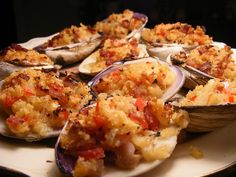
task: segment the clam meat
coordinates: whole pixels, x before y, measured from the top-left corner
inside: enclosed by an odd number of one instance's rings
[[[114,94],[119,95],[129,95],[137,98],[141,97],[146,99],[147,98],[160,98],[164,100],[167,100],[177,93],[183,85],[185,80],[185,76],[179,68],[175,66],[169,65],[162,61],[150,57],[126,62],[123,64],[115,65],[94,77],[89,83],[92,89],[97,93],[106,93],[110,95]]]
[[[188,111],[190,120],[189,124],[187,128],[188,131],[197,132],[206,132],[215,130],[223,127],[231,123],[236,120],[236,81],[228,81],[222,82],[218,79],[211,79],[205,86],[201,85],[196,87],[193,91],[189,91],[186,96],[186,97],[182,99],[178,102],[172,103],[177,106],[181,109]]]
[[[0,106],[2,114],[0,118],[0,134],[4,136],[27,140],[28,141],[34,141],[54,136],[58,136],[61,129],[72,114],[82,107],[87,104],[92,97],[88,86],[81,82],[72,81],[69,76],[65,76],[62,80],[59,75],[53,71],[49,72],[45,72],[33,69],[26,69],[13,72],[13,73],[2,81],[0,91]]]
[[[88,176],[121,177],[136,176],[154,168],[160,164],[170,156],[176,145],[177,141],[177,136],[182,128],[186,127],[188,123],[188,116],[187,112],[181,110],[175,111],[172,106],[166,105],[160,100],[146,101],[142,99],[134,100],[132,97],[118,96],[108,98],[103,94],[98,97],[97,102],[82,109],[75,117],[71,118],[62,130],[55,148],[56,161],[57,165],[61,172],[69,176],[79,177]]]

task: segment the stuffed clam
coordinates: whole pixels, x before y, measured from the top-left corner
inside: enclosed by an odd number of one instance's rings
[[[186,82],[185,86],[191,89],[198,85],[204,85],[210,79],[214,78],[218,78],[223,80],[227,79],[231,80],[235,80],[236,76],[236,66],[235,62],[233,58],[233,51],[230,47],[226,45],[223,47],[219,47],[211,45],[203,45],[194,49],[188,53],[182,52],[169,56],[167,60],[174,64],[181,66],[185,70],[186,76]]]
[[[35,41],[30,41],[29,45],[39,51],[44,53],[51,58],[54,62],[54,63],[65,64],[69,64],[77,62],[83,59],[91,53],[99,46],[102,41],[103,37],[99,34],[97,32],[94,28],[80,24],[80,26],[76,26],[72,25],[70,28],[66,28],[54,35],[49,39],[45,37],[45,41],[39,40],[42,42],[39,46],[38,44],[38,40],[36,37]],[[32,45],[32,42],[35,42],[35,46]]]
[[[169,24],[164,24],[162,23],[155,26],[151,29],[147,28],[144,29],[141,34],[142,40],[147,46],[148,51],[151,56],[155,56],[161,59],[165,60],[166,58],[169,54],[173,54],[182,51],[188,51],[200,45],[207,44],[211,44],[213,43],[212,38],[205,34],[205,31],[203,27],[198,26],[195,28],[190,25],[186,23],[182,23],[179,22],[175,23]]]
[[[64,77],[63,80],[59,78],[58,74],[54,72],[44,72],[32,69],[26,69],[14,72],[2,82],[0,90],[0,103],[1,113],[5,114],[0,116],[0,133],[4,136],[12,137],[29,141],[34,141],[53,136],[57,136],[67,120],[68,120],[73,111],[79,109],[89,102],[92,97],[90,93],[90,89],[83,83],[74,81],[68,76]]]
[[[125,62],[122,66],[122,64],[114,66],[99,74],[90,81],[89,84],[93,90],[97,93],[106,93],[110,95],[129,95],[137,98],[141,97],[146,99],[147,98],[162,98],[164,101],[170,98],[176,93],[177,93],[182,86],[185,79],[184,75],[178,67],[169,65],[166,63],[156,59],[152,58],[145,58],[137,60]]]
[[[148,19],[146,15],[131,11],[131,10],[126,9],[121,13],[115,13],[111,14],[108,18],[102,21],[97,22],[95,25],[95,29],[99,32],[104,34],[105,36],[110,37],[120,38],[124,38],[128,39],[134,36],[138,37],[139,39],[140,34],[139,34],[147,23]]]
[[[212,79],[204,86],[201,85],[196,87],[193,91],[189,91],[186,96],[186,97],[182,99],[178,102],[172,103],[175,105],[184,110],[188,111],[190,120],[187,130],[194,132],[203,132],[212,131],[225,126],[236,120],[236,82],[234,81],[231,82],[229,81],[222,82],[218,79]]]
[[[182,110],[175,111],[171,105],[165,104],[160,100],[156,99],[148,101],[142,100],[136,100],[131,97],[117,96],[107,98],[103,93],[98,98],[97,102],[82,109],[75,117],[71,118],[62,131],[55,148],[56,158],[57,165],[61,171],[69,176],[80,177],[90,176],[119,177],[135,176],[145,172],[153,168],[170,156],[176,145],[177,141],[177,136],[182,128],[186,127],[188,123],[188,113]]]
[[[137,39],[133,38],[129,40],[123,39],[112,39],[110,38],[105,40],[104,45],[99,49],[86,58],[80,65],[78,69],[80,73],[91,75],[94,75],[105,69],[111,65],[117,62],[128,59],[130,60],[134,60],[140,58],[146,57],[148,56],[145,45],[141,44],[139,44]]]
[[[57,68],[60,66],[55,66],[53,62],[51,61],[49,57],[44,54],[41,54],[34,50],[29,50],[20,46],[21,45],[15,44],[13,44],[2,51],[1,50],[0,57],[0,78],[1,80],[5,78],[7,76],[14,71],[21,69],[28,68],[36,68],[38,69],[43,68],[48,69]]]

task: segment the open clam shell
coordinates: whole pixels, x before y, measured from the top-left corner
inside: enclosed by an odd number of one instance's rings
[[[144,14],[136,12],[133,13],[133,18],[140,19],[143,21],[142,25],[138,28],[133,29],[131,32],[129,32],[127,36],[123,37],[125,39],[129,39],[134,37],[138,39],[140,39],[141,35],[141,32],[147,23],[148,21],[148,17]],[[107,33],[109,34],[107,34],[103,32],[101,32],[108,36],[118,38],[123,38],[121,37],[117,34],[114,34],[114,35]],[[109,21],[108,18],[103,20],[102,19],[101,23],[105,23]],[[124,21],[126,20],[125,18]],[[98,31],[100,31],[99,29]]]
[[[187,53],[191,50],[199,46],[195,45],[191,45],[179,44],[167,44],[155,43],[151,43],[145,42],[143,39],[143,43],[147,45],[147,51],[149,54],[151,56],[160,58],[162,60],[166,61],[169,55],[173,55],[182,51]],[[213,42],[212,45],[220,47],[223,47],[225,44],[221,42]]]
[[[103,68],[103,67],[95,71],[91,68],[90,67],[89,65],[92,64],[96,63],[97,59],[96,55],[97,56],[99,52],[99,50],[96,51],[89,56],[79,65],[78,70],[80,73],[90,75],[95,75],[102,71],[103,70],[107,68]],[[132,60],[138,59],[140,58],[147,57],[148,55],[146,50],[146,46],[142,44],[139,44],[138,47],[140,51],[138,57],[136,58],[129,59]]]
[[[103,37],[99,36],[97,36],[97,37],[89,42],[83,42],[60,47],[54,48],[48,48],[44,50],[45,54],[49,56],[55,63],[66,64],[71,64],[79,61],[83,59],[93,52],[100,44],[102,41]]]
[[[23,69],[27,69],[29,68],[41,70],[39,69],[58,69],[61,67],[58,65],[51,65],[35,66],[22,66],[11,64],[7,62],[0,61],[0,80],[2,80],[8,76],[15,71]]]
[[[29,134],[23,137],[16,136],[10,132],[7,126],[6,125],[5,121],[6,115],[2,115],[1,113],[0,118],[0,135],[11,138],[24,140],[29,142],[38,141],[43,139],[57,137],[60,133],[61,130],[57,130],[47,133],[48,134],[44,136],[40,136],[37,134]]]
[[[148,22],[148,18],[145,14],[137,13],[139,12],[134,12],[134,15],[132,15],[136,18],[142,19],[141,18],[145,19],[144,22],[140,28],[136,29],[135,29],[130,33],[126,36],[126,39],[130,39],[130,38],[134,37],[138,39],[140,39],[141,35],[141,32],[147,23]]]
[[[152,162],[143,162],[138,165],[135,169],[131,170],[122,169],[115,167],[110,166],[106,166],[103,173],[102,177],[130,177],[140,175],[156,167],[161,164],[164,160],[165,159],[161,160],[157,160]],[[74,167],[76,162],[76,159],[72,156],[65,154],[63,150],[59,145],[60,141],[60,135],[59,137],[55,147],[55,153],[56,163],[61,172],[65,175],[71,177],[73,172]],[[161,140],[155,145],[158,146],[165,146],[170,148],[170,152],[173,152],[177,143],[177,136],[173,136],[169,138]],[[63,129],[62,132],[63,134]]]
[[[119,176],[125,177],[136,176],[146,172],[156,167],[161,164],[164,160],[170,156],[174,149],[177,143],[177,135],[180,129],[181,128],[175,125],[170,125],[170,127],[166,129],[160,130],[160,135],[156,137],[157,141],[153,139],[153,141],[152,148],[158,149],[159,148],[164,148],[163,151],[167,150],[168,154],[168,156],[157,158],[157,160],[149,161],[151,162],[140,161],[135,168],[129,169],[129,170],[121,168],[119,168],[113,165],[105,164],[103,171],[101,176],[106,177],[121,177]],[[56,163],[61,172],[67,176],[72,176],[74,175],[74,171],[77,159],[76,155],[74,156],[68,153],[68,149],[66,153],[66,150],[62,148],[64,143],[63,141],[62,143],[62,138],[68,135],[69,139],[74,137],[69,135],[70,128],[74,129],[72,131],[76,133],[77,132],[74,128],[78,128],[78,131],[86,131],[86,125],[84,128],[80,127],[79,123],[75,120],[69,120],[62,130],[57,142],[55,146],[55,153]],[[83,108],[81,111],[87,112],[86,109],[93,108],[98,109],[97,106],[98,103],[96,103]],[[173,130],[173,134],[172,133],[169,137],[168,134],[165,138],[164,133],[162,135],[162,131],[168,130]],[[67,139],[70,142],[74,141],[66,138],[66,142],[68,142]],[[107,99],[109,100],[114,98],[112,97],[111,97]],[[71,145],[69,146],[73,149]],[[175,131],[177,134],[174,133]],[[85,141],[84,143],[81,144],[85,144]],[[101,106],[100,103],[99,106]],[[149,130],[152,131],[154,130]],[[92,134],[91,137],[93,136]]]
[[[226,105],[221,105],[201,106],[184,106],[180,107],[181,109],[185,110],[189,113],[190,121],[187,130],[193,132],[206,132],[213,131],[217,129],[221,128],[231,123],[236,120],[236,104],[224,104]]]
[[[101,79],[107,75],[108,75],[114,71],[127,65],[130,65],[135,63],[148,62],[159,62],[164,65],[167,65],[174,74],[175,74],[176,78],[175,80],[164,93],[161,98],[161,99],[166,101],[176,94],[181,88],[183,85],[185,81],[185,76],[183,72],[177,67],[172,65],[168,65],[168,64],[160,60],[159,60],[149,57],[141,59],[132,61],[128,61],[123,64],[121,63],[116,63],[110,67],[104,70],[93,78],[89,83],[88,83],[90,87],[93,87],[99,83]]]
[[[184,86],[185,87],[189,89],[193,89],[198,85],[204,85],[211,79],[215,78],[215,77],[197,69],[189,65],[188,65],[182,61],[180,61],[174,57],[174,54],[170,54],[166,59],[167,62],[174,65],[180,66],[180,67],[185,74],[186,76],[186,80]],[[212,46],[215,46],[219,48],[223,48],[225,45],[224,43],[218,42],[214,42],[216,43]],[[233,55],[231,56],[235,57],[235,50],[233,50]],[[188,55],[187,51],[186,54]]]
[[[52,73],[51,70],[44,70],[44,72],[32,69],[18,71],[7,78],[8,80],[0,81],[0,90],[1,94],[0,109],[0,135],[7,137],[29,141],[37,141],[48,138],[57,137],[69,117],[73,112],[87,104],[95,98],[95,97],[87,85],[71,75],[66,75],[62,73]],[[75,102],[71,103],[71,99],[75,99]],[[45,78],[48,81],[45,85]]]
[[[81,42],[67,45],[53,48],[51,47],[45,49],[42,45],[46,42],[51,39],[55,36],[59,34],[55,32],[55,34],[45,37],[34,38],[24,43],[19,44],[28,49],[34,49],[40,52],[44,53],[49,56],[54,63],[63,64],[69,64],[77,62],[83,59],[90,54],[99,46],[103,39],[102,35],[97,34],[88,42]]]
[[[236,108],[234,92],[235,86],[235,82],[222,82],[217,79],[212,79],[204,86],[199,86],[195,89],[187,94],[185,98],[183,97],[177,100],[172,102],[172,105],[174,105],[178,108],[186,110],[189,114],[190,121],[187,130],[193,132],[207,132],[215,130],[223,127],[231,123],[236,120]]]

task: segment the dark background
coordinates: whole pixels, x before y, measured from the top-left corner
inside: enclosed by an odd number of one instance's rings
[[[34,37],[45,36],[52,34],[72,25],[73,24],[77,25],[81,22],[92,25],[98,20],[103,19],[113,12],[120,12],[127,8],[139,12],[144,13],[149,17],[149,21],[146,27],[152,27],[156,24],[163,22],[165,23],[182,22],[186,22],[194,26],[197,25],[204,25],[208,34],[212,36],[214,41],[221,41],[226,43],[232,47],[236,47],[236,40],[235,36],[236,32],[236,0],[230,0],[219,1],[213,0],[199,0],[195,1],[187,0],[1,0],[0,5],[1,28],[0,37],[0,50],[12,43],[24,42]]]

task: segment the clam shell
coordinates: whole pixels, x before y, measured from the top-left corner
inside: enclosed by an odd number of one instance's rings
[[[58,69],[61,67],[58,65],[51,65],[35,66],[24,66],[26,67],[11,64],[6,62],[0,61],[0,80],[2,80],[6,77],[10,75],[12,72],[22,69],[26,69],[30,68],[37,69]]]
[[[106,68],[102,68],[99,70],[95,71],[91,71],[89,67],[89,64],[96,63],[97,59],[95,56],[96,56],[99,51],[98,49],[97,51],[96,51],[89,56],[80,64],[78,69],[80,73],[86,74],[89,75],[95,75],[97,74],[104,69]],[[148,56],[146,49],[146,46],[142,44],[139,44],[138,48],[140,49],[140,53],[138,57],[135,59],[146,57]],[[130,60],[132,60],[131,58]]]
[[[189,113],[189,115],[190,121],[187,130],[193,132],[207,132],[215,130],[223,127],[231,123],[236,120],[236,104],[223,104],[225,105],[221,105],[201,106],[183,106],[178,108],[185,110]]]
[[[148,17],[144,14],[136,12],[134,12],[133,17],[137,18],[141,18],[139,19],[143,18],[145,19],[144,23],[137,29],[135,29],[128,34],[125,38],[125,39],[129,39],[133,37],[138,38],[136,39],[140,39],[141,37],[141,32],[144,28],[148,21]],[[104,22],[105,22],[109,19],[105,19],[103,20],[101,21]]]
[[[22,137],[16,136],[10,132],[10,131],[6,125],[5,120],[7,116],[2,113],[0,113],[0,134],[3,136],[11,138],[24,140],[29,142],[38,141],[42,139],[56,137],[59,135],[61,130],[54,131],[50,132],[45,136],[40,136],[36,134],[29,134],[26,136]]]
[[[86,43],[88,42],[79,43],[62,47],[58,48],[48,48],[45,50],[45,54],[49,56],[55,63],[69,64],[77,62],[83,59],[93,52],[100,44],[102,41],[102,37],[97,37],[99,38],[94,39],[90,42]]]
[[[105,165],[102,176],[105,177],[127,177],[136,176],[144,173],[156,167],[162,163],[165,159],[161,160],[157,160],[152,162],[140,162],[135,168],[131,170],[123,169],[113,166],[109,166]],[[55,157],[57,166],[62,173],[67,176],[72,176],[72,174],[76,161],[74,157],[64,153],[63,149],[60,146],[60,141],[61,135],[66,133],[66,127],[70,125],[71,121],[68,121],[62,130],[55,146]],[[157,142],[156,146],[159,147],[163,146],[163,145],[168,147],[170,151],[170,153],[172,153],[177,143],[177,135],[173,135],[175,136],[171,136],[168,138],[161,139]],[[92,105],[87,106],[90,107],[96,106],[96,103]],[[86,106],[85,108],[82,109],[86,109]]]
[[[197,45],[193,45],[177,44],[170,44],[152,43],[148,43],[144,41],[143,41],[147,46],[147,50],[150,55],[150,56],[157,57],[165,61],[169,55],[173,55],[182,51],[187,52],[188,52],[193,49],[197,47]],[[212,45],[220,47],[223,47],[224,45],[224,43],[220,42],[213,42],[213,44]]]
[[[189,89],[193,89],[198,85],[205,85],[210,79],[214,79],[215,77],[212,76],[197,69],[182,62],[181,62],[173,57],[171,56],[174,54],[170,54],[166,59],[167,62],[171,64],[180,66],[180,67],[185,74],[186,78],[184,85],[184,87],[188,88]],[[221,48],[223,48],[225,44],[221,42],[214,42],[214,46]],[[235,51],[233,48],[233,58],[236,58],[235,55]]]
[[[49,138],[58,137],[60,133],[62,128],[60,129],[55,130],[48,132],[47,133],[47,134],[42,136],[38,134],[31,133],[24,136],[17,136],[11,132],[7,126],[5,121],[8,116],[9,112],[9,111],[5,109],[3,105],[0,102],[0,135],[11,138],[24,140],[29,142],[38,141],[40,140]],[[96,97],[95,92],[94,94],[92,90],[90,90],[90,94],[92,95],[92,99],[90,101],[89,99],[89,103],[96,99]],[[72,76],[71,77],[71,82],[79,82],[81,81]],[[0,91],[2,86],[2,85],[4,81],[2,79],[0,82]],[[49,68],[48,68],[49,70],[51,69]]]
[[[22,137],[16,136],[12,133],[10,131],[7,126],[5,122],[5,120],[7,117],[7,115],[3,109],[3,107],[4,106],[0,105],[0,135],[11,138],[24,140],[29,142],[38,141],[42,139],[56,137],[59,135],[61,130],[57,130],[50,132],[45,136],[40,136],[36,134],[29,134],[26,136]],[[2,87],[3,81],[0,81],[0,87]]]
[[[47,49],[42,48],[42,45],[53,37],[57,35],[59,33],[55,33],[55,34],[45,37],[34,38],[24,43],[19,44],[25,48],[30,49],[34,49],[40,52],[44,53],[50,57],[54,63],[67,64],[69,64],[77,62],[83,59],[90,54],[99,46],[102,41],[103,37],[99,34],[94,36],[92,40],[89,42],[83,42],[72,44],[67,45],[53,48],[52,47],[46,48]]]
[[[161,99],[166,101],[176,94],[181,88],[183,85],[185,81],[185,76],[184,74],[177,66],[169,65],[166,63],[160,60],[155,59],[150,57],[146,57],[148,58],[145,58],[137,60],[125,62],[123,65],[118,63],[106,69],[93,78],[88,84],[92,87],[99,83],[99,80],[103,77],[115,70],[124,66],[127,65],[135,63],[144,62],[160,62],[169,66],[170,68],[176,75],[177,76],[175,81],[165,92]]]
[[[142,26],[138,29],[134,29],[131,33],[126,36],[126,39],[131,39],[129,38],[136,37],[138,39],[140,39],[141,35],[141,32],[144,28],[148,21],[148,17],[144,14],[138,13],[139,12],[134,12],[134,15],[133,16],[137,18],[144,18],[145,20],[145,21]]]

